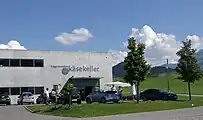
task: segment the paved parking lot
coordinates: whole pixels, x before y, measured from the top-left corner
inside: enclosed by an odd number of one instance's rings
[[[44,116],[36,114],[29,113],[27,110],[25,110],[23,106],[19,106],[16,105],[12,106],[0,106],[0,120],[76,120],[78,119],[66,118],[65,119],[58,117],[48,116]]]
[[[141,113],[122,115],[118,115],[102,117],[88,118],[79,119],[73,118],[64,118],[60,117],[46,116],[34,114],[30,113],[23,108],[23,106],[0,106],[0,120],[126,120],[124,119],[129,120],[203,120],[203,107],[194,108],[190,108],[178,110],[174,110],[155,112]]]

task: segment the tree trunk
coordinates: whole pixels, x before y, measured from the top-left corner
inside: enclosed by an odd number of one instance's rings
[[[137,94],[136,95],[137,102],[138,104],[140,99],[139,94],[139,83],[137,83],[136,86],[136,90]]]
[[[70,89],[69,94],[69,99],[68,110],[71,106],[72,102],[72,91]]]
[[[189,100],[191,100],[191,91],[190,86],[190,82],[188,80],[188,88]]]

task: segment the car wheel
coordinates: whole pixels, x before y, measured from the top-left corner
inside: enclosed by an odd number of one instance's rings
[[[144,100],[142,101],[146,101],[149,100],[145,97],[141,98]]]
[[[90,98],[87,98],[86,101],[87,104],[91,104],[92,102]]]
[[[115,100],[114,103],[119,103],[119,101],[117,100]]]
[[[166,101],[167,99],[167,97],[164,97],[163,100]]]
[[[106,100],[103,96],[101,99],[101,103],[106,103]]]
[[[11,105],[10,101],[9,103],[5,104],[7,105]]]
[[[81,104],[81,100],[79,98],[77,101],[77,104]]]

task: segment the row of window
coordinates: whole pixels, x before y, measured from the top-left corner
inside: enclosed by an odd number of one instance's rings
[[[42,59],[0,59],[0,67],[44,67],[44,60]]]
[[[31,92],[33,94],[42,94],[40,93],[44,92],[44,87],[2,87],[4,88],[0,88],[0,92],[1,94],[14,95],[19,95],[24,92]]]

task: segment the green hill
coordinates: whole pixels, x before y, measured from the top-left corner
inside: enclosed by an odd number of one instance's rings
[[[140,87],[141,91],[149,88],[161,88],[167,90],[167,80],[170,80],[170,88],[171,92],[178,93],[187,93],[187,84],[178,79],[177,78],[177,74],[173,73],[163,76],[155,77],[149,77],[144,81],[141,83]],[[191,88],[192,94],[203,94],[203,87],[202,89],[203,83],[203,79],[201,80],[196,82],[192,84],[191,83]],[[124,88],[124,94],[130,94],[130,88]],[[121,81],[124,79],[120,78],[114,78]]]

